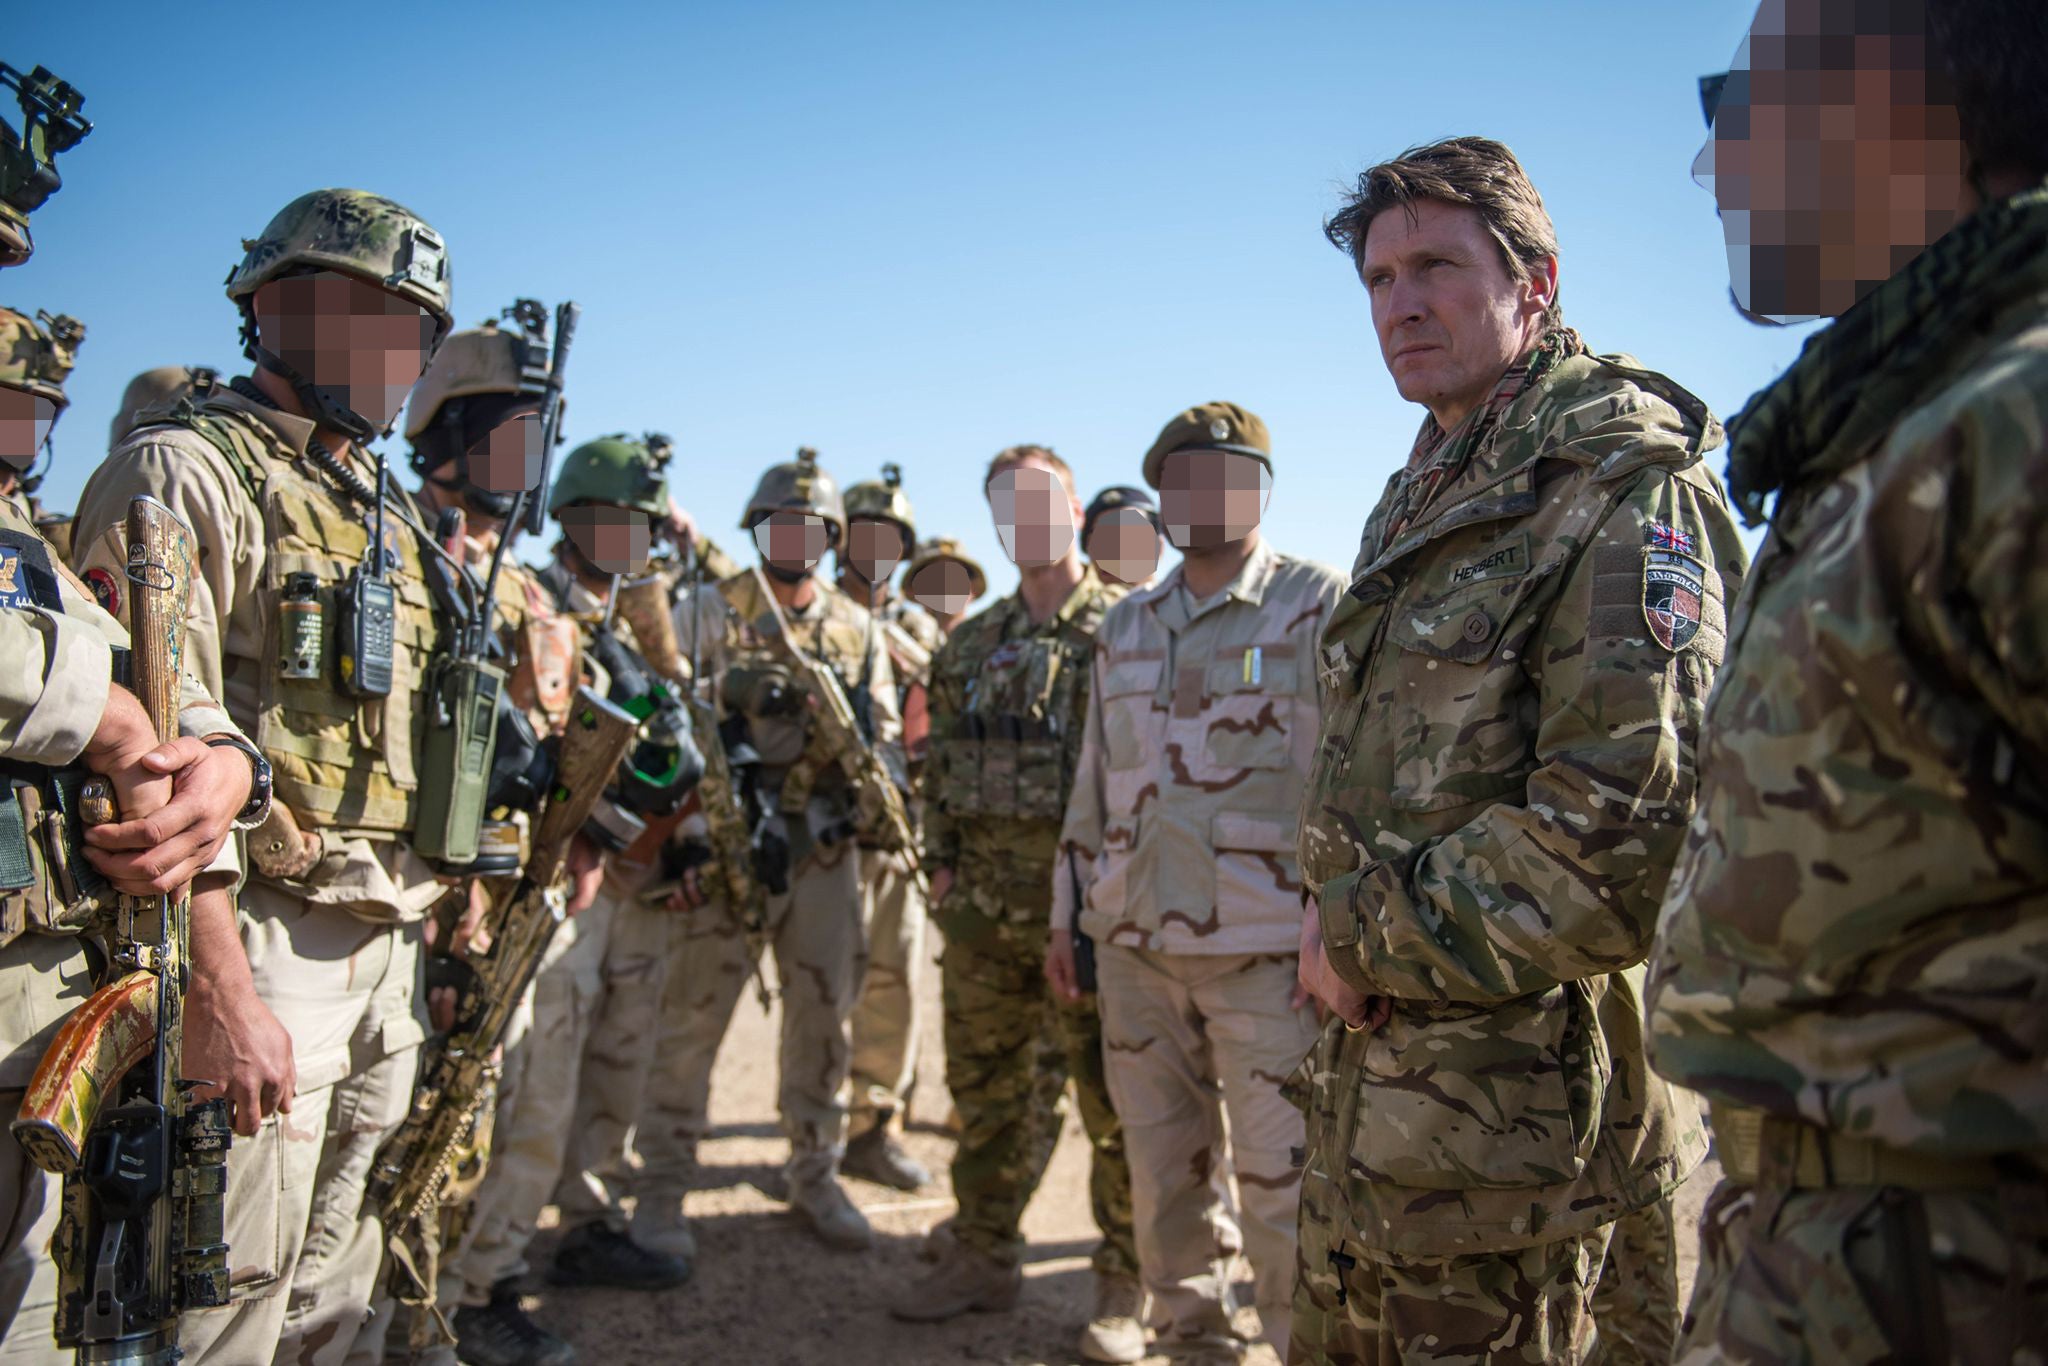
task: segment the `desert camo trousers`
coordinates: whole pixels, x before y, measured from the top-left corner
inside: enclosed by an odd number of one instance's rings
[[[778,1101],[782,1128],[791,1145],[786,1172],[791,1195],[835,1179],[845,1146],[850,1048],[849,1023],[866,963],[861,930],[858,850],[850,841],[812,850],[793,870],[788,894],[767,897],[767,928],[781,1010]],[[659,1206],[671,1219],[698,1178],[697,1150],[709,1127],[709,1094],[713,1064],[737,1002],[752,979],[745,937],[736,916],[721,902],[676,915],[660,1031],[635,1146],[643,1162],[638,1174],[629,1173],[622,1154],[595,1175],[611,1191],[638,1196],[638,1214],[654,1219]]]
[[[1131,1174],[1136,1249],[1161,1348],[1241,1348],[1233,1323],[1232,1272],[1238,1250],[1248,1255],[1254,1274],[1254,1298],[1266,1338],[1285,1354],[1292,1297],[1300,1174],[1293,1155],[1304,1144],[1305,1116],[1281,1094],[1281,1086],[1317,1039],[1315,1011],[1289,1004],[1296,987],[1298,955],[1172,955],[1098,944],[1099,998],[1109,1093],[1121,1118]]]
[[[265,1121],[254,1138],[236,1138],[229,1152],[227,1230],[233,1302],[221,1308],[186,1312],[179,1330],[187,1361],[241,1366],[268,1361],[295,1366],[339,1366],[347,1357],[379,1287],[385,1240],[380,1219],[362,1206],[365,1183],[376,1150],[409,1108],[425,1023],[420,978],[423,922],[375,925],[331,907],[312,906],[265,884],[249,883],[240,894],[242,936],[258,993],[292,1038],[299,1086],[291,1111]]]
[[[952,1224],[959,1241],[1011,1266],[1022,1258],[1021,1218],[1048,1164],[1064,1121],[1066,1082],[1072,1076],[1085,1131],[1091,1144],[1090,1207],[1102,1237],[1091,1259],[1099,1275],[1137,1276],[1138,1262],[1132,1228],[1132,1176],[1121,1125],[1109,1095],[1103,1060],[1102,1023],[1093,997],[1071,1004],[1056,1000],[1042,975],[1048,932],[1043,924],[999,923],[971,911],[946,917],[942,978],[947,1079],[962,1125],[951,1171],[958,1211]]]
[[[58,1220],[61,1182],[32,1164],[7,1129],[20,1107],[34,1057],[49,1041],[39,1035],[9,1058],[11,1087],[0,1087],[0,1360],[12,1366],[70,1366],[74,1354],[57,1349],[54,1332],[58,1280],[48,1248]],[[91,988],[90,963],[78,939],[25,933],[0,949],[0,1025],[10,1040],[26,1038],[86,1000]]]
[[[901,859],[878,850],[861,850],[861,873],[869,961],[851,1023],[852,1050],[849,1137],[856,1137],[879,1125],[900,1131],[916,1069],[920,1029],[919,990],[924,968],[927,909]]]
[[[1886,1361],[1965,1366],[2048,1361],[2048,1184],[2036,1179],[1994,1189],[1914,1191],[1895,1187],[1840,1187],[1777,1192],[1724,1180],[1709,1197],[1700,1231],[1700,1264],[1676,1359],[1680,1366],[1747,1366],[1800,1360],[1854,1366]]]

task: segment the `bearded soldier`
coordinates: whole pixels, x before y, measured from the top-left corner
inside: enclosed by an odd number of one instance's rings
[[[1076,533],[1081,511],[1069,467],[1044,446],[1009,447],[994,458],[984,480],[1002,539],[1022,571],[1020,589],[955,630],[933,665],[932,750],[926,793],[925,859],[946,944],[942,965],[948,1083],[963,1125],[951,1173],[959,1212],[932,1243],[940,1264],[897,1294],[890,1312],[916,1322],[1014,1306],[1021,1286],[1021,1216],[1048,1163],[1061,1126],[1065,1084],[1072,1075],[1092,1149],[1091,1204],[1102,1238],[1094,1254],[1095,1299],[1079,1348],[1090,1361],[1134,1361],[1145,1355],[1127,1166],[1120,1127],[1106,1088],[1100,1022],[1092,996],[1072,1003],[1055,999],[1043,976],[1060,824],[1075,772],[1085,713],[1093,632],[1122,589],[1107,585],[1081,564]]]
[[[930,1172],[901,1147],[900,1135],[917,1059],[919,992],[927,911],[902,854],[885,851],[864,839],[860,856],[869,964],[852,1024],[852,1098],[845,1172],[908,1192],[930,1183]],[[854,483],[844,493],[849,542],[837,552],[840,590],[870,610],[874,623],[867,649],[887,649],[897,683],[907,766],[914,792],[922,769],[928,735],[929,663],[943,639],[937,622],[894,591],[890,582],[915,545],[914,513],[894,465],[886,465],[883,480]]]
[[[1621,357],[1596,357],[1560,319],[1555,232],[1534,188],[1506,146],[1465,137],[1414,150],[1367,171],[1326,232],[1353,260],[1396,389],[1429,410],[1410,455],[1367,522],[1351,583],[1320,638],[1325,725],[1300,818],[1299,859],[1311,906],[1302,926],[1302,978],[1334,1013],[1304,1069],[1312,1083],[1292,1351],[1298,1361],[1580,1361],[1591,1347],[1595,1279],[1632,1278],[1649,1255],[1675,1271],[1663,1203],[1704,1153],[1696,1106],[1646,1071],[1640,968],[1664,883],[1692,805],[1692,747],[1744,556],[1719,487],[1700,459],[1721,435],[1706,407],[1676,384]],[[1647,1302],[1600,1314],[1600,1343],[1672,1332],[1677,1285],[1651,1277]],[[1610,1242],[1650,1245],[1601,1272]]]
[[[1723,209],[1735,302],[1753,318],[1834,318],[1730,424],[1729,487],[1748,521],[1770,520],[1704,725],[1699,803],[1658,930],[1649,1002],[1655,1067],[1707,1096],[1724,1175],[1704,1213],[1699,1271],[1677,1359],[1687,1363],[1999,1363],[2042,1360],[2048,1338],[2048,624],[2048,9],[1976,0],[1845,8],[1795,0],[1760,6],[1732,75],[1702,83],[1712,135],[1695,168]]]
[[[761,554],[762,568],[686,592],[675,609],[680,647],[715,691],[740,800],[752,827],[763,904],[751,910],[715,900],[681,912],[653,1077],[636,1142],[644,1167],[625,1184],[640,1198],[636,1218],[674,1226],[696,1173],[696,1149],[708,1126],[709,1083],[716,1051],[752,969],[749,939],[773,947],[783,1010],[778,1107],[791,1150],[785,1169],[790,1206],[825,1244],[842,1249],[866,1249],[873,1233],[838,1181],[846,1135],[851,1019],[865,965],[861,928],[858,844],[872,796],[857,791],[831,756],[806,683],[768,642],[777,606],[795,649],[832,670],[873,748],[902,785],[901,725],[888,651],[868,651],[869,613],[816,573],[829,548],[847,543],[844,512],[837,485],[807,449],[763,474],[741,520]]]
[[[227,283],[254,371],[146,416],[89,481],[79,505],[79,564],[95,587],[117,588],[126,557],[116,525],[133,495],[150,494],[184,518],[201,543],[186,655],[260,744],[276,775],[271,819],[248,840],[249,876],[241,895],[242,935],[260,995],[289,1030],[297,1050],[299,1095],[288,1123],[271,1122],[230,1152],[227,1232],[236,1302],[187,1316],[186,1342],[201,1360],[341,1362],[366,1314],[384,1249],[380,1221],[362,1198],[372,1156],[408,1110],[425,1019],[418,984],[426,912],[450,890],[407,842],[417,816],[423,687],[439,641],[425,561],[435,548],[412,498],[380,481],[361,444],[385,430],[450,327],[448,258],[438,233],[403,206],[363,191],[324,189],[294,199],[252,240]]]

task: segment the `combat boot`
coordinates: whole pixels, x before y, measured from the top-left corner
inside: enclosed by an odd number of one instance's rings
[[[817,1237],[829,1246],[844,1250],[865,1250],[872,1246],[873,1234],[868,1220],[853,1204],[836,1179],[827,1178],[791,1191],[790,1203],[793,1210],[806,1222]]]
[[[1145,1291],[1134,1276],[1097,1274],[1095,1308],[1091,1320],[1081,1333],[1078,1352],[1085,1360],[1108,1363],[1138,1362],[1147,1354],[1147,1335],[1141,1318]]]
[[[1012,1309],[1017,1304],[1022,1282],[1021,1267],[1006,1265],[976,1248],[954,1243],[935,1268],[907,1286],[888,1306],[893,1317],[914,1322],[940,1322],[968,1312],[1000,1312]]]
[[[568,1286],[599,1286],[629,1289],[659,1290],[680,1286],[690,1277],[691,1265],[678,1258],[639,1246],[626,1235],[600,1222],[591,1222],[569,1231],[558,1246],[547,1277],[551,1283]]]
[[[456,1351],[458,1360],[471,1366],[569,1366],[576,1360],[573,1348],[543,1329],[522,1311],[514,1281],[507,1279],[494,1284],[487,1305],[458,1307],[451,1324],[458,1340]]]
[[[933,1178],[929,1170],[911,1156],[884,1126],[877,1125],[849,1142],[842,1164],[842,1172],[900,1191],[915,1192],[930,1184]]]
[[[693,1264],[698,1253],[693,1226],[683,1214],[679,1202],[673,1199],[653,1200],[643,1197],[630,1222],[630,1239],[640,1247],[678,1259],[687,1265]]]
[[[926,1263],[938,1263],[951,1258],[956,1252],[958,1245],[953,1218],[949,1218],[932,1226],[918,1245],[917,1256]]]

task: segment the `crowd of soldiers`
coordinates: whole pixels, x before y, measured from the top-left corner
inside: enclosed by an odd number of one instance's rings
[[[190,1199],[195,1167],[150,1186],[141,1147],[100,1139],[59,1180],[34,1134],[0,1137],[0,1360],[408,1361],[557,1366],[575,1353],[521,1306],[542,1209],[560,1209],[547,1281],[661,1292],[689,1280],[714,1057],[749,988],[779,1008],[783,1198],[825,1247],[858,1253],[874,1236],[844,1178],[915,1192],[935,1182],[902,1141],[936,927],[957,1207],[888,1306],[906,1324],[1012,1309],[1022,1286],[1022,1218],[1060,1135],[1070,1083],[1091,1149],[1094,1299],[1074,1311],[1085,1360],[1240,1362],[1260,1335],[1291,1362],[2020,1362],[2048,1349],[2048,373],[2048,12],[2008,0],[1858,6],[1768,0],[1733,72],[1700,82],[1710,136],[1697,167],[1727,225],[1735,303],[1753,319],[1835,318],[1734,420],[1628,355],[1596,353],[1563,318],[1555,228],[1513,152],[1479,136],[1430,143],[1368,168],[1324,227],[1355,268],[1394,387],[1426,412],[1345,573],[1274,549],[1260,533],[1277,466],[1266,423],[1234,402],[1191,406],[1092,501],[1051,446],[1014,445],[975,468],[1018,587],[973,615],[988,576],[956,540],[922,531],[896,466],[843,489],[810,449],[766,470],[738,519],[758,562],[742,566],[668,492],[669,439],[606,435],[554,456],[573,308],[454,330],[447,245],[410,209],[354,189],[303,194],[249,241],[229,280],[250,371],[171,367],[136,377],[72,519],[46,515],[30,495],[86,329],[64,315],[0,313],[0,1111],[23,1112],[108,985],[87,869],[130,905],[190,889],[179,1073],[232,1117],[219,1219],[133,1224],[149,1198]],[[130,530],[140,497],[176,517],[196,543],[174,718],[153,717],[120,679],[151,567]],[[426,1076],[483,1038],[492,1080],[414,1227],[386,1203],[393,1136],[443,1098]],[[572,780],[544,759],[611,708],[634,736],[586,821],[543,860],[539,832]],[[150,1321],[124,1228],[226,1260]],[[1690,1308],[1680,1309],[1675,1192],[1712,1149],[1719,1160]],[[18,264],[54,173],[0,201],[0,254]],[[78,834],[66,774],[105,780],[118,815]],[[486,678],[487,749],[446,700],[455,676]],[[538,572],[504,553],[544,504],[558,535]],[[371,449],[402,413],[416,487],[400,488]],[[529,972],[491,977],[513,935],[534,947]],[[1752,565],[1736,519],[1771,527]],[[491,781],[460,786],[472,738]]]

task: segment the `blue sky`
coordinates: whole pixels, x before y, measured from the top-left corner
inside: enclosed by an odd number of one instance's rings
[[[44,63],[83,90],[97,131],[61,163],[66,186],[36,218],[37,257],[0,278],[0,304],[73,313],[89,324],[45,497],[67,508],[99,454],[122,385],[142,368],[173,362],[241,363],[222,282],[245,237],[298,192],[328,184],[370,188],[414,207],[449,241],[459,322],[472,326],[520,296],[577,299],[585,311],[568,377],[570,439],[658,428],[678,438],[671,487],[726,545],[758,471],[809,443],[844,484],[899,461],[924,534],[959,534],[1010,587],[978,482],[989,454],[1019,440],[1049,442],[1075,465],[1085,489],[1129,481],[1160,425],[1189,403],[1231,398],[1266,418],[1278,466],[1266,532],[1279,548],[1348,566],[1362,522],[1412,439],[1421,411],[1399,399],[1377,355],[1363,292],[1319,224],[1359,169],[1410,144],[1464,132],[1501,137],[1521,155],[1560,229],[1564,312],[1598,350],[1627,350],[1729,413],[1791,360],[1806,330],[1760,331],[1733,315],[1713,202],[1687,174],[1703,133],[1694,79],[1730,62],[1752,0],[1440,0],[1427,4],[650,5],[360,3],[343,7],[40,5],[10,20],[0,56],[21,69]]]

